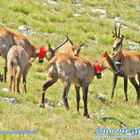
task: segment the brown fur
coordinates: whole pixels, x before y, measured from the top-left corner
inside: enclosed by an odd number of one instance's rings
[[[28,71],[31,66],[31,63],[29,63],[29,59],[27,54],[24,48],[20,46],[16,45],[14,46],[12,46],[8,52],[7,57],[8,70],[10,78],[9,90],[16,91],[16,92],[20,92],[20,90],[19,89],[21,76],[23,76],[23,80],[24,90],[25,94],[27,92],[26,87],[26,78]]]
[[[115,63],[115,61],[120,61],[122,56],[124,57],[123,63],[122,63],[120,68],[120,72],[124,74],[122,75],[126,78],[128,77],[130,81],[135,88],[137,93],[137,99],[139,105],[140,102],[140,87],[135,78],[136,75],[138,75],[138,79],[140,84],[140,53],[139,53],[132,51],[122,51],[123,47],[123,43],[124,35],[120,36],[120,29],[121,25],[119,26],[118,33],[117,32],[117,28],[115,24],[115,34],[113,31],[114,37],[113,43],[112,47],[114,52],[113,51],[112,59]],[[110,68],[107,65],[103,67]],[[127,91],[127,84],[126,86],[126,93]]]
[[[6,82],[6,78],[7,66],[7,54],[10,48],[14,45],[18,45],[22,46],[25,50],[29,57],[30,58],[38,57],[39,53],[39,48],[37,48],[31,44],[25,36],[18,34],[17,34],[13,32],[8,29],[4,28],[1,28],[0,31],[0,53],[2,57],[3,57],[5,61],[4,68],[4,73],[3,78],[4,82]],[[54,50],[53,50],[50,48],[45,48],[45,52],[48,52],[52,54],[47,57],[49,61],[54,55]]]
[[[49,87],[55,83],[58,79],[60,79],[64,85],[64,90],[62,98],[63,98],[64,104],[67,109],[69,108],[68,102],[67,98],[69,89],[72,83],[74,83],[77,92],[79,92],[79,88],[82,87],[83,92],[84,108],[84,116],[89,117],[88,113],[87,104],[87,97],[89,84],[90,84],[95,75],[95,71],[93,67],[91,62],[83,58],[78,57],[69,55],[64,53],[60,53],[58,54],[52,58],[48,65],[48,78],[47,82],[43,85],[42,94],[42,102],[41,107],[45,107],[44,99],[45,97],[45,92],[47,89]],[[77,99],[78,97],[77,111],[79,111],[79,103],[80,99],[79,98],[79,94],[76,95],[78,95]]]

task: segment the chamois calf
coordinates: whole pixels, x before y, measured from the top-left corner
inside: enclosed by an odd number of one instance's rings
[[[31,62],[29,62],[29,59],[27,54],[24,48],[18,45],[14,45],[16,46],[11,47],[9,51],[8,50],[7,59],[7,65],[10,78],[9,89],[10,90],[15,91],[20,93],[20,87],[19,89],[21,76],[23,76],[23,82],[24,90],[25,94],[27,92],[26,87],[26,78],[28,71],[31,66]]]
[[[68,99],[67,98],[70,87],[73,82],[76,88],[76,92],[78,92],[77,96],[78,94],[79,96],[79,90],[81,86],[82,88],[83,93],[84,109],[84,116],[89,117],[87,103],[88,95],[88,91],[89,85],[96,74],[95,69],[93,66],[92,62],[89,61],[83,58],[78,57],[69,55],[64,53],[59,53],[51,59],[48,64],[48,78],[47,82],[45,82],[42,88],[42,96],[41,107],[45,107],[45,103],[44,101],[45,95],[45,91],[51,86],[59,79],[61,80],[64,86],[63,94],[62,99],[63,97],[64,106],[65,104],[66,109],[69,109]],[[77,98],[77,111],[79,111],[79,98]]]

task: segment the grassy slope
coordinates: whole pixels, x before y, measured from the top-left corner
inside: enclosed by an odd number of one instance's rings
[[[41,140],[48,139],[77,140],[91,139],[93,134],[95,133],[96,128],[101,127],[111,128],[114,129],[119,127],[118,122],[113,122],[109,121],[105,122],[100,118],[103,115],[116,118],[123,121],[127,124],[126,128],[131,129],[134,127],[140,127],[140,122],[139,120],[140,116],[139,109],[135,103],[136,95],[134,88],[129,84],[128,94],[129,98],[129,103],[124,103],[123,86],[123,81],[120,77],[115,93],[116,93],[113,102],[110,98],[112,78],[112,74],[108,71],[104,71],[104,77],[100,80],[94,79],[89,91],[89,112],[91,116],[90,120],[83,118],[83,103],[81,100],[81,110],[79,115],[76,111],[75,96],[73,85],[69,94],[70,111],[66,111],[63,106],[52,108],[54,109],[42,109],[37,106],[37,103],[40,102],[41,92],[41,85],[45,82],[46,78],[38,74],[37,71],[45,72],[47,62],[39,65],[36,61],[29,73],[27,82],[28,94],[26,95],[22,94],[18,95],[14,93],[6,93],[1,90],[0,93],[0,130],[3,131],[26,130],[36,130],[40,133],[36,135],[0,135],[0,139],[13,140],[18,139],[22,140],[24,139]],[[48,40],[52,43],[53,47],[63,41],[65,34],[68,34],[74,42],[81,43],[85,42],[85,46],[82,50],[81,55],[91,60],[101,60],[101,54],[106,50],[111,52],[111,44],[112,40],[111,36],[111,32],[114,26],[111,20],[118,16],[121,17],[129,28],[122,31],[126,38],[140,43],[140,38],[138,32],[138,24],[140,23],[139,12],[135,10],[135,6],[139,4],[140,0],[131,0],[133,1],[126,0],[122,2],[122,0],[117,0],[114,5],[113,1],[106,0],[102,1],[96,0],[92,1],[88,0],[84,0],[81,6],[72,4],[71,0],[59,0],[59,5],[57,6],[44,5],[45,0],[9,0],[0,0],[0,27],[8,27],[17,32],[19,32],[17,29],[19,25],[24,25],[38,32],[38,35],[33,35],[28,37],[33,44],[45,44],[46,40]],[[62,92],[62,85],[58,81],[53,87],[49,89],[46,95],[50,103],[56,105],[61,100]],[[102,8],[106,10],[107,14],[107,18],[102,18],[97,14],[93,14],[91,10],[93,8]],[[14,105],[6,102],[1,97],[14,97],[17,99],[18,103]],[[103,103],[97,99],[99,93],[104,93],[107,97],[106,102]],[[81,17],[74,17],[74,13],[80,13]],[[7,84],[0,84],[0,89],[7,86]],[[47,31],[49,34],[47,38],[44,35]],[[0,60],[1,67],[4,60]],[[126,44],[125,49],[129,48]],[[98,44],[94,41],[98,41]]]

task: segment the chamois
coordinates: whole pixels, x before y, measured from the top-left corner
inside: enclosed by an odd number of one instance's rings
[[[60,78],[64,86],[63,94],[62,99],[63,97],[64,106],[65,104],[66,109],[69,109],[69,106],[67,98],[70,87],[73,82],[76,88],[76,92],[80,93],[79,92],[80,87],[82,87],[83,94],[84,108],[84,116],[89,117],[87,104],[88,92],[89,85],[96,74],[95,69],[93,66],[93,63],[83,58],[77,57],[78,56],[73,56],[63,53],[59,53],[50,60],[48,64],[48,78],[47,82],[44,83],[42,87],[42,94],[41,107],[45,107],[44,99],[45,97],[45,91],[51,86]],[[79,100],[77,103],[77,111],[79,111]],[[79,95],[78,93],[77,95]]]
[[[21,76],[23,76],[23,82],[24,90],[25,94],[27,92],[26,87],[26,78],[28,71],[30,68],[32,64],[30,64],[35,60],[34,58],[31,63],[31,61],[29,63],[29,59],[28,55],[23,47],[18,45],[14,45],[16,46],[12,46],[9,50],[7,56],[7,65],[10,78],[9,89],[10,90],[15,91],[20,93],[20,90],[19,89]]]
[[[19,45],[23,47],[27,53],[29,58],[31,58],[38,57],[39,53],[39,48],[37,48],[31,44],[25,36],[17,34],[5,28],[1,28],[0,31],[0,53],[2,57],[3,57],[5,61],[4,65],[4,69],[3,78],[4,82],[6,82],[7,64],[7,54],[10,48],[15,45]],[[56,51],[51,49],[51,48],[47,48],[46,47],[45,52],[50,52],[54,57],[54,51]],[[49,61],[52,57],[52,55],[50,59],[49,57]]]
[[[5,61],[3,69],[4,70],[3,77],[3,81],[6,82],[7,65],[7,54],[10,48],[15,45],[19,45],[23,47],[27,53],[29,57],[30,58],[34,58],[39,56],[39,54],[40,48],[33,46],[24,35],[18,34],[17,34],[13,32],[8,29],[4,28],[1,28],[0,31],[0,54],[4,59]],[[45,51],[44,51],[46,55],[46,57],[49,61],[55,54],[56,50],[57,50],[62,46],[68,41],[68,39],[62,43],[57,47],[54,49],[50,47],[45,47]],[[75,48],[74,46],[73,48]]]
[[[64,44],[62,45],[60,46],[62,47],[57,47],[56,50],[57,50],[57,54],[60,53],[66,53],[73,56],[79,56],[80,50],[81,52],[81,46],[82,48],[83,44],[78,45],[80,44],[74,44],[68,36],[66,34],[66,38],[67,38]]]
[[[119,67],[120,75],[125,76],[126,80],[127,81],[127,77],[128,77],[133,86],[134,86],[137,93],[137,101],[139,105],[140,101],[140,87],[136,80],[135,81],[135,76],[138,75],[138,79],[140,82],[140,53],[138,53],[134,51],[122,51],[123,47],[123,43],[124,35],[120,36],[120,26],[118,30],[118,35],[116,30],[114,34],[115,35],[115,39],[114,39],[112,47],[114,51],[114,52],[111,58],[114,62],[118,61],[119,62],[123,57],[123,61]],[[124,87],[125,87],[126,90],[125,91],[126,101],[127,99],[127,82],[126,82]],[[115,78],[114,85],[116,85],[116,80]]]

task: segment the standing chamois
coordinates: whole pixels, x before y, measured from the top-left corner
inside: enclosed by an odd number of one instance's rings
[[[7,65],[7,54],[10,48],[15,45],[19,45],[23,47],[27,53],[29,58],[34,58],[39,56],[39,54],[40,48],[33,46],[24,35],[18,34],[15,33],[9,30],[10,29],[1,28],[0,31],[0,54],[4,59],[5,61],[3,69],[4,69],[3,77],[3,81],[6,82]],[[62,46],[64,45],[64,47],[67,41],[68,43],[69,38],[66,39],[66,40],[54,49],[50,47],[45,47],[45,51],[44,51],[46,55],[45,55],[48,61],[49,60],[55,55],[56,50],[57,50]],[[74,50],[78,50],[74,48],[77,48],[75,44],[71,45],[73,46]]]
[[[61,80],[64,86],[63,94],[62,99],[63,97],[64,106],[65,104],[66,109],[70,109],[69,108],[68,100],[67,99],[69,90],[72,83],[74,83],[74,84],[76,88],[76,92],[78,92],[77,96],[79,93],[80,87],[82,87],[83,94],[84,108],[84,116],[89,117],[87,103],[88,95],[88,91],[89,85],[96,74],[95,69],[93,66],[93,63],[83,58],[77,57],[78,56],[73,56],[63,53],[59,53],[51,59],[48,64],[48,78],[47,82],[44,83],[42,89],[42,96],[41,107],[45,107],[45,103],[44,101],[45,97],[45,93],[47,89],[51,86],[59,79]],[[79,101],[81,100],[77,100],[77,111],[79,111]]]
[[[113,79],[113,83],[112,90],[111,99],[113,99],[114,95],[115,88],[117,83],[118,76],[123,77],[124,81],[124,88],[125,100],[128,101],[127,91],[128,85],[128,79],[126,75],[120,73],[118,74],[114,74]],[[121,23],[118,29],[118,32],[117,30],[116,23],[114,28],[115,30],[116,31],[112,31],[113,35],[113,41],[116,41],[114,40],[120,37],[120,33]],[[123,64],[123,57],[119,60],[120,62],[120,66],[122,62]],[[115,51],[115,49],[112,45],[113,51]]]
[[[140,87],[135,78],[136,75],[138,75],[138,79],[140,82],[140,53],[138,53],[134,51],[122,51],[123,47],[123,43],[124,35],[120,36],[120,28],[119,26],[118,33],[117,35],[117,31],[115,27],[115,34],[113,31],[113,33],[115,36],[112,47],[114,52],[111,58],[113,60],[114,64],[117,62],[121,62],[119,66],[117,66],[119,70],[119,74],[114,76],[116,77],[115,78],[113,87],[115,88],[117,80],[118,75],[119,75],[123,76],[125,80],[124,79],[125,94],[126,100],[128,100],[127,95],[127,77],[128,77],[133,86],[134,86],[137,93],[137,99],[138,105],[140,102]],[[114,93],[114,91],[112,95],[113,97]],[[123,62],[122,60],[123,58]]]
[[[23,76],[23,82],[24,90],[25,94],[27,92],[26,87],[26,78],[28,71],[30,68],[32,64],[32,62],[36,59],[33,59],[33,60],[29,62],[29,58],[28,55],[23,47],[18,45],[14,45],[16,46],[12,46],[9,50],[7,56],[7,65],[10,78],[9,89],[10,90],[15,91],[20,93],[20,90],[19,89],[21,76]]]
[[[24,35],[17,34],[9,30],[10,29],[1,28],[0,31],[0,54],[4,59],[5,61],[4,66],[3,81],[6,82],[7,65],[7,54],[10,48],[15,45],[19,45],[23,47],[28,55],[29,58],[34,58],[39,56],[39,54],[40,48],[33,46]],[[55,54],[55,50],[56,50],[64,44],[66,43],[64,42],[54,49],[53,49],[50,47],[45,47],[45,51],[44,51],[46,55],[46,57],[49,61]]]

